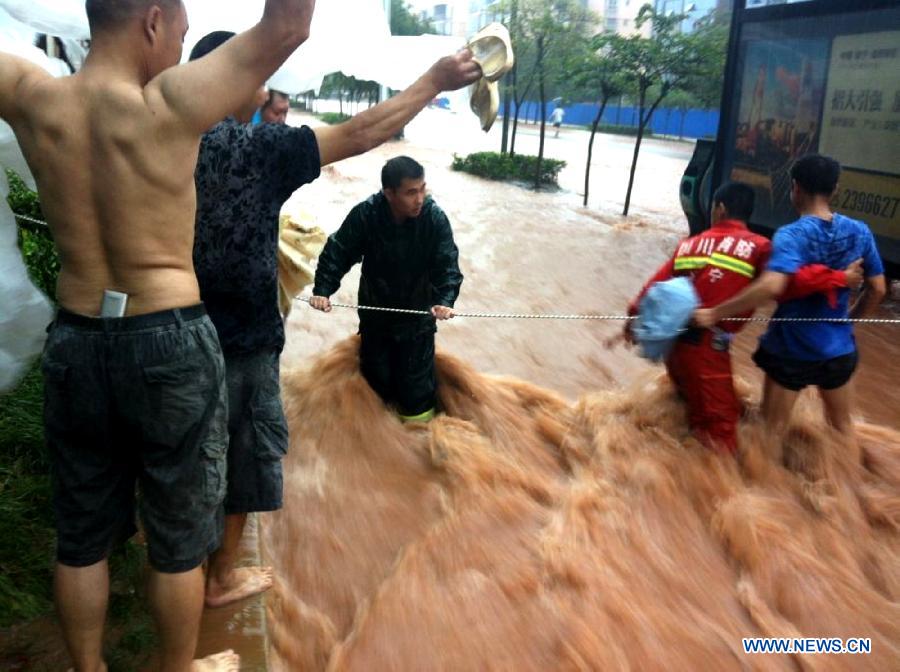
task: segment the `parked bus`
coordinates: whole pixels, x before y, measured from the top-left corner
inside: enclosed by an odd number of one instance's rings
[[[900,278],[900,0],[735,0],[717,141],[699,141],[682,182],[682,202],[694,232],[707,227],[710,195],[725,180],[739,180],[753,185],[758,199],[750,227],[767,235],[796,218],[789,199],[790,189],[789,167],[795,158],[814,151],[834,157],[844,166],[841,181],[832,205],[836,211],[865,221],[873,231],[891,276]]]

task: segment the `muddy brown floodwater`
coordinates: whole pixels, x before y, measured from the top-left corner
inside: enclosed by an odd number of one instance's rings
[[[341,308],[326,316],[298,303],[288,323],[288,343],[283,357],[284,397],[293,440],[285,465],[285,509],[261,518],[261,553],[275,567],[279,582],[266,599],[271,670],[641,670],[900,669],[900,439],[895,382],[900,376],[898,327],[860,328],[861,367],[856,380],[860,446],[849,446],[832,435],[822,421],[817,400],[804,396],[784,446],[770,446],[756,416],[760,377],[748,359],[761,329],[752,327],[739,337],[735,354],[747,416],[740,431],[744,455],[739,462],[713,456],[687,437],[683,410],[660,370],[623,349],[605,350],[602,344],[622,323],[461,319],[441,326],[438,337],[441,417],[427,426],[403,426],[385,409],[357,372],[356,314]],[[621,314],[627,301],[687,231],[677,207],[677,184],[691,148],[675,143],[653,142],[639,169],[633,216],[619,217],[629,144],[605,138],[597,150],[591,209],[580,207],[581,136],[570,130],[547,153],[573,163],[561,176],[562,193],[539,193],[448,171],[450,153],[493,147],[495,138],[457,138],[442,129],[447,119],[434,112],[415,121],[402,141],[325,170],[322,179],[297,193],[287,209],[310,211],[327,232],[336,229],[351,206],[377,190],[379,169],[388,157],[407,152],[425,164],[429,188],[453,224],[465,277],[459,310]],[[862,656],[744,655],[740,639],[753,636],[872,638],[872,654]],[[358,268],[346,278],[335,300],[355,303]],[[535,139],[524,135],[519,150],[530,153]]]

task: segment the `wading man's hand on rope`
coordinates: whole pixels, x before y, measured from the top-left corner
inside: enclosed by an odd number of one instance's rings
[[[450,308],[445,306],[438,305],[432,307],[431,312],[434,317],[438,320],[447,320],[452,319],[455,315],[454,311]]]
[[[313,296],[309,301],[309,305],[313,308],[320,311],[328,313],[332,311],[332,306],[329,298],[321,296]]]
[[[619,345],[623,345],[627,348],[631,348],[635,343],[630,321],[626,323],[620,332],[604,341],[604,347],[608,350],[613,348]]]

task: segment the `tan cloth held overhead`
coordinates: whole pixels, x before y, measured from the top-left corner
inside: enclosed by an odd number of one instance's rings
[[[470,40],[466,47],[473,53],[474,60],[482,67],[483,77],[471,86],[470,106],[480,119],[482,129],[486,132],[490,130],[499,110],[499,90],[498,81],[514,67],[515,60],[508,30],[502,24],[494,22],[485,27]]]
[[[325,245],[327,236],[323,230],[315,225],[315,218],[307,213],[300,213],[296,215],[282,214],[279,221],[280,233],[278,248],[279,305],[282,316],[287,317],[291,310],[293,299],[314,282],[315,272],[312,264],[318,257]]]

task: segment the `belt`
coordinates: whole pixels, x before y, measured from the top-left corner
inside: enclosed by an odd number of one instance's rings
[[[678,336],[678,341],[695,346],[707,345],[716,351],[723,352],[728,351],[734,335],[721,329],[715,328],[710,330],[691,327]]]
[[[55,324],[63,326],[70,326],[85,330],[101,332],[120,331],[118,332],[139,331],[145,329],[181,324],[204,317],[207,313],[205,306],[201,304],[188,307],[171,309],[146,314],[117,318],[110,318],[92,317],[74,313],[60,308],[56,317]]]

